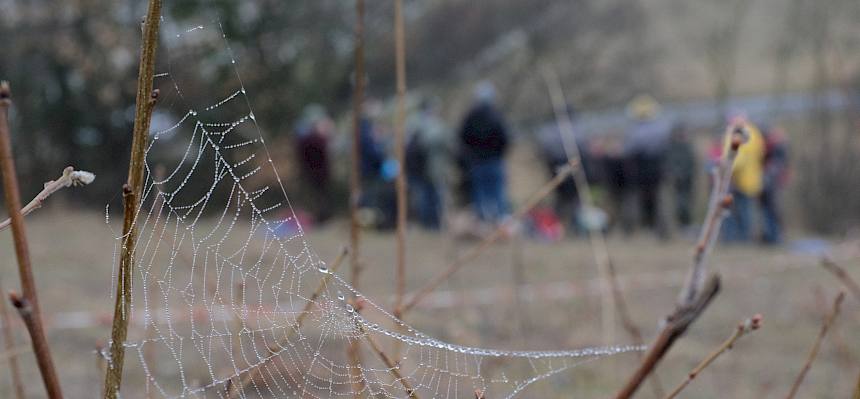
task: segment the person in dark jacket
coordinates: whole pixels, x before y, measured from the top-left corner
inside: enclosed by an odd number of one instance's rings
[[[321,223],[329,219],[331,215],[331,171],[329,157],[329,145],[334,127],[333,123],[326,113],[324,107],[312,103],[304,109],[301,121],[296,128],[296,149],[301,168],[303,180],[312,198],[310,204],[315,221]]]
[[[503,158],[507,151],[509,142],[507,127],[503,118],[495,106],[495,89],[489,82],[482,82],[475,89],[475,103],[463,121],[460,136],[461,156],[469,176],[472,200],[475,211],[480,220],[490,223],[496,223],[509,214],[509,207]]]
[[[660,219],[658,195],[663,173],[663,159],[670,129],[661,121],[657,117],[659,113],[659,105],[651,96],[643,95],[634,99],[627,108],[632,120],[627,132],[625,143],[625,151],[632,161],[634,166],[636,186],[643,225],[647,228],[655,230],[660,238],[665,238],[667,233],[665,226]]]
[[[766,130],[765,137],[765,150],[764,167],[763,188],[760,198],[761,211],[763,220],[762,231],[762,240],[765,244],[774,245],[782,243],[782,221],[778,198],[788,179],[789,171],[789,154],[788,143],[784,131],[779,127],[774,127]]]
[[[674,191],[676,215],[680,227],[686,230],[692,224],[692,212],[695,175],[697,170],[697,161],[694,149],[685,126],[677,123],[672,129],[666,152],[666,167],[671,185]]]

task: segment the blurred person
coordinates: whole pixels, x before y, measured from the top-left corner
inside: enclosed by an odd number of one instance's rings
[[[764,140],[765,146],[763,181],[763,188],[759,198],[762,214],[762,240],[764,244],[775,245],[782,243],[782,219],[779,204],[779,194],[786,185],[789,175],[789,151],[787,138],[783,129],[778,126],[765,130]]]
[[[763,186],[763,175],[765,151],[765,142],[757,126],[748,120],[743,113],[734,113],[730,119],[732,125],[739,125],[743,126],[748,136],[746,141],[739,149],[732,167],[732,174],[730,190],[733,198],[730,215],[726,219],[723,225],[723,239],[728,242],[749,242],[752,237],[752,213],[753,201],[757,199],[762,192]],[[722,147],[723,153],[727,152],[731,137],[726,137]]]
[[[360,201],[360,206],[370,212],[364,212],[364,223],[383,229],[389,229],[394,227],[396,223],[396,194],[394,190],[393,181],[398,171],[398,166],[387,157],[385,148],[384,135],[378,121],[382,113],[382,104],[375,100],[368,100],[365,113],[360,122],[359,140],[361,160],[361,172],[362,194]]]
[[[694,204],[694,185],[697,166],[697,158],[686,127],[682,124],[676,124],[672,129],[666,152],[666,169],[673,191],[675,202],[675,215],[680,226],[684,231],[690,227],[692,220],[692,208]]]
[[[565,140],[556,123],[544,127],[537,132],[537,140],[542,160],[550,178],[555,177],[561,168],[569,164],[568,154],[565,147]],[[575,182],[571,175],[559,184],[555,191],[555,200],[553,208],[556,215],[568,226],[576,226],[577,211],[580,205],[580,201]],[[583,142],[576,143],[581,150],[584,149]],[[581,160],[579,165],[584,166],[586,161]],[[572,110],[568,110],[568,115],[573,116]],[[570,138],[579,141],[576,137]],[[579,155],[584,157],[584,153]]]
[[[407,123],[407,129],[408,135],[405,154],[405,169],[408,180],[409,196],[413,211],[422,226],[432,230],[439,230],[442,226],[444,189],[448,172],[449,156],[449,133],[448,129],[438,114],[438,102],[433,99],[425,99],[421,104],[418,111]]]
[[[620,225],[626,236],[632,234],[634,225],[633,217],[630,213],[633,181],[630,162],[624,151],[624,145],[621,139],[616,137],[610,137],[602,140],[601,156],[603,173],[603,179],[607,189],[610,204],[609,209],[610,229]]]
[[[509,139],[506,124],[495,104],[496,91],[490,82],[481,82],[475,88],[473,105],[463,121],[459,136],[461,157],[468,174],[471,191],[471,202],[478,217],[482,222],[494,224],[498,222],[509,214],[509,204],[507,195],[505,169],[503,159],[508,149]]]
[[[667,126],[657,118],[660,111],[660,105],[651,97],[647,95],[640,95],[633,99],[628,106],[627,110],[629,116],[632,120],[625,137],[625,152],[632,162],[635,185],[637,192],[642,223],[645,227],[656,231],[659,237],[666,238],[667,234],[664,223],[660,220],[660,214],[658,197],[660,186],[663,176],[663,165],[668,138],[669,130]]]
[[[328,116],[324,107],[318,104],[310,104],[304,108],[299,122],[295,130],[297,157],[300,163],[301,176],[311,197],[309,203],[314,222],[323,223],[330,218],[332,214],[331,168],[329,158],[329,147],[334,128],[334,123]]]

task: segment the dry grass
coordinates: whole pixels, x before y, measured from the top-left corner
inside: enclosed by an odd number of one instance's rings
[[[657,374],[669,380],[680,380],[712,348],[724,339],[725,327],[755,311],[768,319],[767,329],[737,344],[740,349],[715,364],[685,391],[684,397],[701,398],[746,397],[782,397],[803,363],[810,340],[817,334],[822,316],[813,293],[817,288],[833,294],[841,287],[818,264],[818,258],[759,248],[729,247],[716,250],[711,265],[723,275],[723,292],[662,363]],[[534,285],[541,296],[555,295],[548,287],[569,283],[554,299],[523,298],[518,311],[511,295],[514,275],[511,244],[500,243],[444,285],[441,290],[469,294],[467,305],[454,307],[428,307],[434,300],[414,309],[409,321],[416,327],[436,337],[464,345],[519,349],[561,349],[601,344],[598,279],[586,240],[572,240],[559,244],[524,243],[522,252],[526,284]],[[56,314],[83,311],[109,314],[113,240],[99,213],[61,214],[47,209],[28,219],[36,274],[48,323],[49,335],[58,363],[76,366],[60,368],[61,379],[69,397],[89,397],[96,394],[102,378],[94,364],[96,341],[109,336],[109,317],[103,325],[83,328],[62,328]],[[611,235],[608,243],[631,307],[631,314],[649,339],[656,331],[656,322],[671,307],[688,268],[691,243],[680,241],[664,244],[649,236],[635,236],[629,241]],[[630,356],[590,363],[526,389],[522,397],[559,397],[604,398],[619,388],[618,379],[630,373],[637,362]],[[841,351],[827,339],[800,392],[800,397],[846,397],[853,390],[859,366],[860,346],[850,339]],[[367,265],[363,281],[364,292],[378,303],[391,309],[394,290],[395,241],[393,235],[368,232],[364,237],[362,255]],[[412,230],[408,234],[409,258],[408,290],[417,288],[446,265],[458,250],[453,239]],[[348,238],[348,227],[345,221],[311,233],[309,240],[324,259],[334,259]],[[844,303],[844,314],[833,330],[847,337],[860,327],[859,302],[850,298]],[[26,380],[37,381],[38,373],[31,356],[21,356]],[[835,255],[857,279],[856,258],[844,259],[845,251]],[[12,254],[8,232],[1,232],[0,254]],[[13,279],[12,263],[2,262],[0,271],[6,284]],[[0,396],[9,392],[8,376],[0,376]],[[41,392],[41,387],[31,383],[27,390],[32,396]],[[481,301],[484,292],[496,293],[489,301]],[[646,389],[638,397],[651,397]]]

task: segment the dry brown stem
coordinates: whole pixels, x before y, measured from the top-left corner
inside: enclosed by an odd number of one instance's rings
[[[728,147],[714,175],[714,184],[708,210],[698,243],[695,248],[693,262],[687,279],[673,313],[667,318],[663,327],[635,372],[616,395],[615,399],[626,399],[632,397],[646,377],[652,372],[677,339],[683,335],[689,326],[704,310],[719,290],[719,275],[713,274],[706,278],[706,257],[714,247],[723,220],[731,203],[731,196],[728,194],[732,175],[732,166],[739,150],[748,137],[744,120],[737,120],[728,126],[726,133]]]
[[[49,398],[53,399],[62,398],[62,393],[51,355],[50,347],[46,338],[31,263],[29,250],[23,217],[19,211],[21,207],[20,195],[11,144],[10,131],[8,121],[8,110],[11,105],[11,90],[8,83],[4,81],[0,83],[0,172],[2,176],[6,207],[10,218],[15,252],[17,261],[23,297],[18,297],[21,307],[16,306],[27,327],[40,372]]]
[[[407,202],[407,184],[405,172],[406,88],[405,43],[405,38],[402,5],[402,0],[395,0],[395,47],[397,106],[395,121],[395,150],[397,161],[400,166],[400,171],[397,175],[396,181],[397,201],[397,251],[395,316],[399,318],[398,310],[401,306],[405,292],[406,242],[407,214],[408,207]]]
[[[356,22],[354,30],[354,66],[353,119],[352,164],[350,178],[350,248],[351,284],[353,288],[358,289],[360,280],[361,267],[360,260],[360,242],[359,203],[361,196],[361,128],[361,121],[363,117],[364,87],[364,27],[365,9],[364,0],[355,0]],[[352,380],[355,381],[353,389],[356,394],[362,390],[361,375],[358,374],[358,367],[361,363],[360,352],[357,342],[351,342],[347,350],[347,356],[351,365],[350,370]]]
[[[0,360],[7,359],[9,367],[10,375],[16,399],[21,399],[25,398],[25,392],[18,362],[18,356],[22,348],[15,348],[15,337],[12,328],[12,318],[6,305],[6,301],[0,298],[0,321],[3,325],[4,352],[0,356]]]
[[[64,169],[63,173],[58,179],[44,183],[44,189],[39,193],[26,205],[20,210],[21,216],[26,216],[42,206],[43,202],[51,195],[65,187],[84,185],[91,183],[95,177],[92,173],[84,171],[76,171],[71,165]],[[0,222],[0,231],[7,229],[11,224],[11,218],[4,221]]]
[[[451,262],[445,270],[432,279],[414,294],[399,310],[401,317],[424,299],[429,294],[465,265],[478,257],[499,239],[506,235],[510,228],[512,223],[520,219],[542,200],[551,193],[572,173],[579,167],[579,162],[571,162],[570,164],[560,169],[555,176],[537,191],[522,205],[517,209],[512,218],[500,225],[477,245],[471,248]]]
[[[832,326],[839,312],[840,308],[845,296],[845,292],[840,292],[834,300],[832,308],[830,312],[824,319],[818,335],[814,343],[800,372],[796,378],[786,399],[794,398],[798,391],[806,375],[811,368],[813,362],[816,358],[822,342],[828,331]]]
[[[723,353],[731,349],[737,340],[747,334],[760,328],[762,320],[762,316],[758,314],[741,322],[734,330],[731,336],[715,349],[704,359],[689,373],[687,378],[674,389],[665,399],[673,399],[702,372],[707,367]]]
[[[824,257],[821,261],[821,265],[839,279],[857,300],[860,300],[860,285],[848,274],[846,270],[839,265],[830,257]]]
[[[347,247],[344,247],[336,258],[329,267],[329,272],[321,280],[317,288],[308,299],[302,311],[297,317],[292,327],[288,328],[286,337],[275,347],[268,347],[269,352],[274,353],[278,351],[278,347],[284,347],[289,345],[289,342],[293,337],[301,328],[305,319],[316,303],[316,301],[328,285],[332,275],[336,272],[349,252]],[[251,369],[241,377],[238,384],[233,384],[232,379],[225,385],[225,398],[234,398],[256,378],[262,370],[262,366],[275,357],[269,357],[261,362],[257,367]]]
[[[161,17],[161,0],[149,0],[147,13],[142,26],[142,41],[138,77],[134,126],[127,182],[123,187],[124,216],[123,221],[123,241],[120,250],[120,261],[117,276],[114,312],[111,334],[110,353],[104,387],[104,399],[114,399],[118,397],[122,381],[125,351],[125,343],[128,332],[132,294],[131,288],[135,248],[137,237],[136,217],[144,182],[144,173],[145,153],[152,114],[158,94],[158,90],[153,90],[153,79],[159,28]]]

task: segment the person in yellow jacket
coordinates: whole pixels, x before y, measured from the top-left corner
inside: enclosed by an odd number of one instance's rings
[[[742,123],[748,135],[747,141],[739,149],[733,167],[731,186],[731,192],[733,196],[733,205],[730,215],[724,225],[723,237],[726,241],[741,242],[746,242],[751,239],[752,219],[752,206],[761,194],[763,188],[764,168],[764,162],[766,147],[764,139],[758,127],[743,117],[736,117],[732,123]],[[723,148],[724,154],[728,149],[730,137],[727,137]]]

